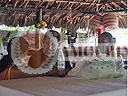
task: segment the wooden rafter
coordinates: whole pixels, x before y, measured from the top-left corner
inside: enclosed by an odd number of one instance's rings
[[[75,10],[81,7],[82,5],[80,2],[79,5],[73,10]]]
[[[44,2],[44,0],[40,1],[40,3],[38,5],[38,7],[41,7]]]
[[[30,1],[31,0],[26,0],[25,3],[24,7],[26,8],[28,4]]]
[[[24,2],[20,3],[19,7],[22,7],[26,2],[27,1],[22,1]]]
[[[123,1],[120,2],[126,6],[128,5]]]
[[[13,1],[14,4],[13,5],[14,9],[17,5],[18,4],[18,0]]]
[[[63,8],[65,9],[71,4],[68,2],[67,1],[67,5]]]
[[[80,10],[82,9],[78,10],[72,10],[72,12],[77,14],[80,13],[88,14],[86,13],[90,14],[94,14],[102,12],[104,13],[105,12],[125,12],[128,10],[126,9],[114,9],[110,10],[98,11],[92,11],[88,10],[90,11],[84,10]],[[19,8],[5,7],[0,7],[0,11],[5,11],[3,10],[8,11],[17,11],[18,13],[27,12],[25,13],[30,12],[34,12],[38,11],[38,8]],[[47,12],[47,11],[50,12],[48,11],[55,12],[60,12],[67,13],[71,10],[69,9],[49,9],[45,8],[44,11]]]
[[[68,7],[72,9],[73,3]]]
[[[102,3],[101,2],[98,2],[98,0],[94,0],[93,2],[88,2],[88,0],[87,1],[79,1],[77,0],[77,1],[74,1],[74,0],[10,0],[8,2],[11,2],[12,1],[14,4],[13,4],[13,7],[16,7],[17,4],[18,2],[22,1],[22,2],[37,2],[40,3],[41,2],[41,5],[43,2],[49,2],[50,3],[50,2],[56,2],[56,3],[66,3],[66,4],[69,3],[69,4],[83,4],[83,5],[90,5],[91,4],[91,5],[101,5]],[[120,2],[118,1],[116,2],[114,1],[114,3],[118,4],[117,3],[120,3],[121,2],[122,3],[126,6],[127,5],[125,1],[121,0]],[[110,2],[108,4],[111,4],[112,2]],[[106,1],[104,0],[104,2]],[[103,3],[106,4],[106,3]],[[6,0],[7,1],[7,0]],[[97,2],[96,1],[97,1]],[[7,2],[6,3],[7,3]],[[11,3],[10,3],[11,4]]]
[[[44,7],[47,9],[49,5],[49,2],[46,3],[48,4]]]
[[[61,5],[61,3],[58,3],[58,4],[57,8],[58,10]]]
[[[114,2],[111,3],[118,8],[121,8],[119,5]]]
[[[112,9],[114,8],[110,5],[106,3],[105,5],[109,8]]]

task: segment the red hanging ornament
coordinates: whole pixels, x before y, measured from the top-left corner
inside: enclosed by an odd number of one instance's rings
[[[97,33],[100,34],[103,32],[103,28],[99,27],[101,28],[97,28]]]

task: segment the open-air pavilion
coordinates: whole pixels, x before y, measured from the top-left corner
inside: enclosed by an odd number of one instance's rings
[[[115,46],[116,39],[108,32],[115,29],[127,29],[127,0],[0,0],[0,53],[0,96],[108,96],[126,96],[127,83],[126,76],[126,70],[127,64],[121,65],[122,64],[127,63],[128,53],[128,45],[119,47]],[[88,46],[84,47],[79,44],[76,39],[82,40],[77,37],[77,33],[78,29],[82,29],[87,34],[84,34],[84,40],[87,40],[84,45],[89,45],[88,40],[88,37],[94,36],[94,46]],[[9,52],[4,53],[2,46],[2,35],[5,36],[4,32],[8,33],[5,38],[9,37],[10,32],[15,33],[5,28],[13,29],[17,28],[18,30],[13,37],[3,49]],[[59,29],[63,39],[59,44],[58,34],[54,29],[58,30]],[[59,47],[64,40],[69,46],[66,46],[62,49]],[[99,51],[102,46],[102,43],[111,43],[101,51]],[[102,39],[105,40],[103,37],[100,42],[100,37],[104,36],[111,42],[102,42]],[[23,31],[25,28],[28,29],[34,28],[34,34],[32,30]],[[104,49],[106,52],[107,56],[99,55],[100,53],[104,53]],[[42,30],[48,31],[45,35]],[[128,43],[124,40],[124,45]],[[62,50],[57,52],[57,49]],[[13,63],[9,65],[8,62]],[[127,32],[124,33],[128,36]],[[120,32],[121,35],[124,32]],[[60,60],[60,63],[56,62]],[[116,59],[119,57],[121,59]]]

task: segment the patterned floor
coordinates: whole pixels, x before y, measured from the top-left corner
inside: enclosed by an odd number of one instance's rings
[[[20,79],[14,80],[0,81],[0,86],[3,86],[1,87],[0,88],[0,96],[17,96],[18,93],[18,96],[105,96],[106,93],[106,96],[117,96],[117,94],[120,96],[126,96],[126,80],[119,79],[107,80],[86,80],[81,78],[75,77],[63,77],[65,78],[57,77],[39,77],[35,78],[30,78]],[[4,87],[3,89],[1,88]],[[9,91],[10,90],[12,91]]]

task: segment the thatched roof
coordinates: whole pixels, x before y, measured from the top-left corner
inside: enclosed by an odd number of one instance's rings
[[[107,13],[110,14],[112,13],[113,14],[118,18],[119,27],[127,27],[127,13],[126,15],[127,9],[127,0],[0,0],[0,23],[3,24],[15,26],[18,25],[22,26],[26,25],[30,25],[35,24],[36,20],[36,12],[41,8],[43,9],[44,19],[48,24],[49,28],[50,26],[61,27],[70,27],[71,24],[72,26],[73,27],[80,27],[84,28],[91,25],[91,21],[92,20],[94,16],[102,16]]]

